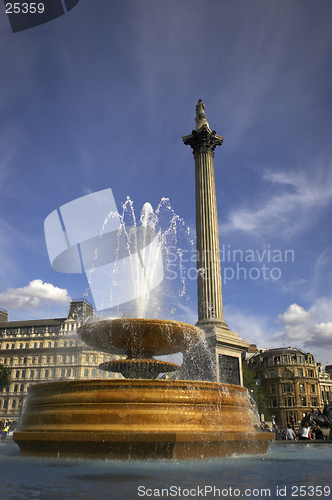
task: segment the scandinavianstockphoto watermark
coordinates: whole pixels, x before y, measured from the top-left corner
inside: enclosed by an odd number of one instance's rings
[[[179,249],[174,246],[168,247],[168,260],[166,268],[166,279],[170,280],[181,279],[197,280],[198,275],[203,279],[209,279],[210,272],[215,272],[220,273],[224,284],[232,280],[253,280],[255,281],[259,279],[276,281],[280,279],[282,275],[281,264],[287,264],[295,262],[295,254],[294,250],[288,249],[286,250],[274,249],[269,245],[264,249],[260,250],[256,249],[232,249],[230,245],[222,245],[219,254],[219,258],[221,265],[213,269],[213,262],[218,261],[218,256],[211,255],[211,251],[206,251],[200,256],[197,250],[189,250]],[[199,262],[199,267],[197,270],[197,262]]]

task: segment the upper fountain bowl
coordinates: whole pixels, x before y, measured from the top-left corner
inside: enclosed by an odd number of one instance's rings
[[[138,358],[151,358],[155,355],[167,355],[185,351],[191,346],[195,345],[205,337],[201,329],[191,325],[171,320],[146,319],[136,318],[129,318],[127,319],[103,319],[86,323],[78,329],[78,334],[84,342],[95,349],[114,354],[127,355],[129,359]]]

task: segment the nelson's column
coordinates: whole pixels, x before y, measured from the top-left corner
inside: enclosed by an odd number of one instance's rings
[[[205,368],[202,368],[203,359],[200,367],[205,373],[205,377],[226,383],[242,385],[242,375],[241,354],[250,344],[242,340],[237,333],[230,330],[223,318],[222,283],[221,270],[217,207],[214,168],[214,149],[223,144],[223,137],[217,135],[215,131],[211,131],[205,115],[205,105],[200,98],[196,107],[196,129],[189,135],[183,137],[184,144],[192,147],[195,161],[196,230],[197,271],[198,320],[197,325],[204,331],[208,343],[215,356],[216,370],[211,370],[205,361]]]

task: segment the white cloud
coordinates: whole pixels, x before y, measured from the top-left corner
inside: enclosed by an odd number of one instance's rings
[[[316,349],[323,348],[327,346],[332,347],[332,297],[322,297],[316,301],[314,305],[307,311],[302,307],[296,304],[289,306],[284,314],[279,314],[278,319],[283,321],[285,325],[283,329],[279,332],[275,338],[286,341],[297,341],[303,343],[304,348]]]
[[[305,309],[295,303],[291,305],[290,305],[284,314],[280,314],[278,315],[278,319],[283,321],[283,323],[287,325],[292,324],[296,325],[300,323],[300,324],[305,322],[316,317],[311,313],[310,312],[303,310]]]
[[[0,293],[0,304],[9,309],[21,309],[36,308],[44,306],[49,306],[53,303],[60,305],[66,305],[70,302],[71,298],[68,294],[67,290],[56,287],[50,283],[45,283],[39,279],[35,279],[26,286],[22,288],[13,289],[9,288],[4,292]]]
[[[332,202],[332,175],[329,168],[326,175],[319,174],[313,179],[307,178],[303,173],[289,172],[273,172],[267,171],[263,172],[264,180],[274,183],[272,187],[275,194],[271,193],[271,186],[265,190],[255,207],[242,206],[231,211],[228,217],[229,222],[219,227],[221,232],[241,230],[240,231],[253,233],[258,236],[264,234],[273,234],[277,233],[287,238],[294,235],[303,233],[316,220],[322,209]]]
[[[304,344],[307,345],[313,345],[318,344],[322,346],[326,345],[332,347],[332,322],[326,322],[328,323],[321,322],[323,323],[317,324],[315,326],[314,335]]]

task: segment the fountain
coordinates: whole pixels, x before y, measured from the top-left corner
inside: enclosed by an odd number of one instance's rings
[[[154,355],[169,354],[196,345],[202,338],[203,332],[194,326],[167,320],[131,319],[106,320],[84,324],[78,331],[81,338],[91,346],[110,353],[127,354],[127,359],[101,364],[102,369],[121,372],[126,378],[109,380],[65,381],[37,384],[30,389],[26,408],[19,429],[13,437],[20,447],[22,456],[70,456],[133,459],[146,458],[165,458],[186,459],[225,456],[233,454],[265,452],[271,440],[271,434],[261,431],[258,418],[248,400],[247,390],[239,386],[203,381],[156,379],[158,374],[172,371],[178,368],[176,364],[154,359]]]
[[[221,283],[216,264],[219,260],[219,243],[215,196],[210,188],[214,186],[213,161],[213,150],[223,140],[208,128],[203,103],[199,101],[196,111],[196,132],[184,138],[184,142],[194,148],[197,177],[197,193],[205,197],[201,204],[206,210],[197,214],[198,237],[205,245],[198,246],[200,257],[197,267],[205,270],[205,278],[200,277],[198,285],[199,309],[199,326],[167,320],[133,318],[105,319],[85,323],[78,330],[78,334],[85,343],[94,349],[113,354],[124,355],[128,358],[101,364],[100,369],[123,374],[123,379],[60,381],[38,384],[30,387],[25,410],[18,430],[13,436],[23,456],[62,456],[96,457],[122,459],[159,458],[190,459],[228,456],[234,454],[255,454],[265,452],[274,435],[261,430],[258,415],[251,404],[247,389],[239,385],[212,380],[199,380],[204,372],[212,372],[199,365],[205,359],[215,357],[211,333],[217,332],[218,342],[226,348],[225,356],[232,363],[232,373],[236,373],[236,364],[241,352],[247,344],[228,328],[222,317]],[[186,361],[197,358],[197,366],[188,371],[195,380],[177,380],[165,375],[180,368],[177,364],[153,358],[179,352],[188,352]],[[208,355],[196,358],[196,354],[205,346]],[[207,179],[199,177],[201,169],[209,174]],[[200,259],[209,255],[209,263]],[[205,333],[197,326],[205,327]],[[211,224],[204,224],[207,219]]]

